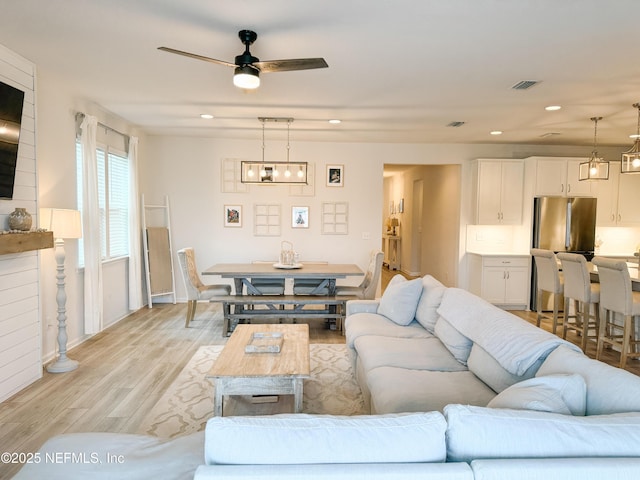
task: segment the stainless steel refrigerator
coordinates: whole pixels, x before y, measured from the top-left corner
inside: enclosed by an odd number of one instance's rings
[[[593,256],[595,244],[596,210],[596,199],[584,197],[539,197],[534,199],[533,232],[532,247],[561,252],[570,252],[583,254],[589,261]],[[532,282],[531,309],[536,310],[536,275],[535,266],[532,270]],[[549,294],[543,293],[543,310],[551,310],[552,306]]]

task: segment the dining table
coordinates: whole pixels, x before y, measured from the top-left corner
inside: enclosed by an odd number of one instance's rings
[[[260,291],[251,283],[252,279],[259,278],[263,279],[268,278],[278,279],[285,278],[319,280],[318,284],[314,291],[320,292],[327,288],[329,295],[335,295],[336,285],[336,280],[351,277],[364,276],[364,271],[356,264],[321,263],[301,262],[290,265],[283,265],[276,262],[272,263],[221,263],[213,265],[202,272],[203,275],[215,275],[225,278],[234,279],[235,295],[242,295],[245,286],[248,294],[260,295]]]
[[[324,318],[328,321],[335,321],[337,329],[344,319],[346,302],[353,296],[336,296],[336,280],[351,277],[365,276],[363,270],[355,264],[340,264],[309,262],[302,262],[286,265],[275,262],[257,262],[255,263],[222,263],[213,265],[202,272],[203,275],[215,275],[225,278],[234,279],[235,295],[215,299],[223,304],[224,318],[223,331],[225,335],[230,335],[231,321],[260,321],[267,318]],[[313,288],[307,295],[264,295],[251,283],[257,279],[284,279],[315,280]],[[254,305],[264,305],[267,309],[253,310]],[[319,305],[324,305],[323,309],[318,309]],[[247,294],[243,294],[245,286]]]

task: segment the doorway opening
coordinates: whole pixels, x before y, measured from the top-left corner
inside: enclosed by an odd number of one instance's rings
[[[457,284],[459,256],[461,193],[461,166],[457,164],[447,165],[426,165],[384,164],[383,197],[383,249],[388,248],[389,238],[393,233],[392,225],[396,225],[396,238],[399,260],[396,262],[400,271],[407,276],[414,277],[430,274],[446,285],[453,286]]]

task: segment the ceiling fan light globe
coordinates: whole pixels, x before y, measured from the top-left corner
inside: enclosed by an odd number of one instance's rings
[[[244,89],[257,89],[260,85],[259,71],[256,69],[246,65],[245,66],[237,67],[234,74],[233,82],[236,87]]]

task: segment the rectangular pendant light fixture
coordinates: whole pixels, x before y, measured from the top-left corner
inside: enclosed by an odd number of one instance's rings
[[[241,182],[251,184],[288,184],[292,185],[308,183],[308,162],[293,162],[289,161],[290,144],[290,125],[294,119],[287,117],[283,118],[279,117],[257,117],[262,124],[262,161],[255,162],[247,161],[241,161]],[[278,122],[287,123],[287,144],[286,161],[265,162],[265,122]]]
[[[308,162],[261,162],[241,161],[241,182],[253,184],[307,184],[307,178]]]

